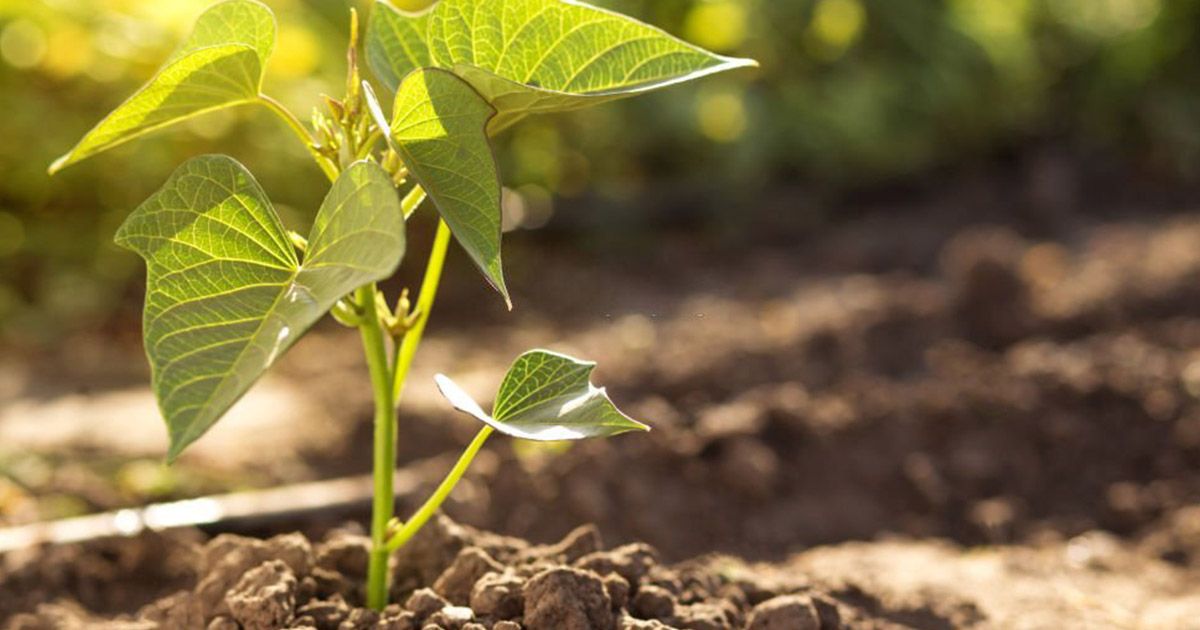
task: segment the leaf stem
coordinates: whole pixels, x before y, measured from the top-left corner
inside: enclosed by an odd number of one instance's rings
[[[418,185],[413,187],[403,198],[401,205],[406,222],[426,198],[426,193],[422,187]]]
[[[387,547],[388,551],[393,552],[404,546],[426,523],[437,511],[461,479],[480,450],[494,430],[489,426],[484,426],[479,432],[435,491],[418,510],[388,542]]]
[[[388,570],[389,551],[387,544],[389,524],[394,512],[394,470],[396,459],[396,407],[388,364],[388,351],[384,332],[375,304],[376,287],[373,283],[360,288],[356,293],[356,301],[363,320],[359,327],[370,372],[375,401],[373,474],[374,480],[371,532],[372,545],[369,555],[367,605],[374,610],[382,610],[387,604],[389,575]]]
[[[313,137],[304,126],[302,122],[280,102],[265,94],[260,94],[258,100],[271,111],[284,121],[305,146],[314,160],[331,182],[336,181],[339,174],[337,166],[335,165],[317,150]]]
[[[380,130],[376,129],[367,136],[359,147],[356,157],[358,159],[366,159],[374,149],[379,140],[383,138],[383,134]]]
[[[392,372],[393,381],[391,394],[394,401],[398,404],[402,396],[404,388],[413,360],[422,340],[424,331],[434,305],[441,278],[447,252],[451,237],[451,232],[444,220],[440,220],[416,306],[417,320],[405,335],[396,354],[395,361]],[[408,203],[414,194],[410,193],[401,204]],[[421,199],[415,199],[418,204]],[[408,212],[407,205],[404,210]]]

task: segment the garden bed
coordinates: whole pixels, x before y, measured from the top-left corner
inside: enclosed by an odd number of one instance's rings
[[[585,618],[629,627],[742,628],[766,609],[803,616],[812,627],[1183,627],[1200,616],[1200,277],[1200,224],[1185,217],[1089,224],[1062,238],[1029,239],[1004,228],[963,228],[944,221],[874,216],[832,231],[803,251],[768,249],[731,265],[706,264],[702,248],[666,246],[691,273],[675,284],[632,267],[596,272],[585,255],[563,256],[554,273],[535,282],[517,252],[512,256],[518,302],[545,306],[517,311],[517,326],[487,324],[432,337],[421,362],[444,369],[470,389],[487,392],[513,355],[535,337],[601,362],[601,380],[632,415],[655,425],[653,434],[578,445],[567,453],[497,443],[485,454],[445,508],[464,527],[442,522],[398,560],[394,602],[431,587],[453,606],[434,622],[464,626],[467,612],[486,629],[513,620],[535,629],[545,619]],[[359,611],[360,532],[319,519],[282,525],[177,532],[11,553],[0,569],[1,613],[16,627],[93,627],[97,618],[186,614],[190,624],[230,618],[259,591],[294,602],[272,613],[314,627],[394,627]],[[331,478],[368,471],[370,401],[354,389],[352,339],[331,332],[297,351],[281,372],[325,405],[354,415],[325,445],[289,454],[278,478]],[[419,369],[402,427],[401,452],[413,482],[399,502],[405,513],[445,474],[447,453],[468,440],[473,427],[438,401]],[[444,572],[451,565],[522,595],[501,615],[469,598],[480,584]],[[446,326],[459,327],[480,295],[446,294]],[[425,592],[406,609],[393,608],[386,623],[407,624],[442,601]],[[303,531],[268,543],[209,537],[225,530],[268,538]],[[325,372],[302,372],[306,351],[322,355]],[[584,309],[570,285],[595,287]],[[237,570],[217,567],[219,557],[236,559]]]
[[[203,543],[187,534],[98,541],[10,559],[1,614],[26,607],[34,613],[13,615],[7,627],[17,630],[48,628],[155,628],[376,630],[389,629],[505,630],[680,629],[825,630],[844,628],[946,628],[1187,627],[1200,611],[1200,597],[1186,589],[1182,571],[1132,554],[1111,538],[1092,534],[1066,546],[1035,549],[998,548],[966,554],[946,542],[859,543],[812,550],[779,565],[751,565],[731,557],[711,556],[675,565],[663,564],[655,548],[641,543],[605,548],[595,527],[581,527],[557,543],[541,546],[464,527],[444,518],[433,523],[393,563],[393,604],[380,614],[362,607],[369,539],[352,530],[333,531],[316,544],[296,533],[263,540],[222,535]],[[60,601],[49,596],[66,590],[78,599]],[[137,611],[112,617],[104,612]]]

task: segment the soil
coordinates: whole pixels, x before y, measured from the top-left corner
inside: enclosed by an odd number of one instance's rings
[[[518,233],[508,255],[518,312],[509,318],[488,294],[452,288],[477,285],[465,264],[452,268],[433,331],[406,397],[400,457],[425,479],[426,489],[399,497],[402,511],[414,509],[476,427],[450,412],[429,385],[434,368],[449,373],[482,399],[517,352],[539,344],[598,360],[597,379],[623,408],[656,428],[651,434],[578,444],[566,451],[495,439],[445,507],[449,517],[397,559],[396,606],[381,618],[356,608],[364,559],[360,532],[323,523],[296,523],[304,535],[248,530],[266,541],[182,532],[8,554],[0,569],[0,618],[16,628],[93,627],[124,614],[124,627],[223,627],[482,628],[1200,628],[1200,221],[1193,215],[1146,213],[1144,202],[1108,217],[1057,213],[1042,219],[923,201],[915,211],[869,211],[783,246],[768,239],[749,256],[693,236],[656,244],[663,266],[641,254],[616,261],[585,250],[526,249]],[[324,408],[358,420],[332,425],[320,415],[321,445],[299,447],[261,474],[265,482],[357,474],[369,471],[370,409],[352,335],[327,330],[297,347],[278,372]],[[96,499],[97,509],[123,504]]]
[[[857,628],[1194,628],[1200,618],[1200,593],[1182,588],[1181,570],[1131,554],[1116,540],[1099,534],[1075,541],[1068,548],[994,549],[967,554],[945,542],[899,542],[849,544],[806,552],[778,565],[750,565],[733,557],[710,556],[675,565],[664,564],[654,547],[639,543],[605,549],[594,526],[580,527],[555,544],[542,545],[474,530],[441,517],[430,524],[393,562],[392,605],[379,614],[362,607],[369,540],[351,529],[333,531],[316,544],[296,533],[263,540],[224,534],[201,544],[187,535],[146,535],[134,540],[96,542],[8,560],[0,613],[10,613],[7,630],[75,629],[122,630],[173,628],[269,630],[279,628],[331,630],[708,630],[830,630]],[[74,591],[75,600],[49,599],[61,589]],[[137,612],[111,617],[95,612],[123,608]]]

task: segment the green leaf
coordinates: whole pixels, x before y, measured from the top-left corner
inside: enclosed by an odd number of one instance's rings
[[[117,234],[116,242],[146,259],[148,274],[144,319],[145,344],[153,373],[153,385],[170,434],[169,461],[173,461],[186,447],[204,434],[250,387],[289,348],[342,297],[361,285],[391,276],[400,261],[405,245],[400,203],[388,175],[379,166],[365,162],[355,163],[340,176],[322,205],[310,235],[305,262],[299,263],[292,242],[261,188],[244,166],[226,156],[204,156],[186,162],[170,178],[165,185],[130,216]]]
[[[215,110],[257,101],[267,61],[274,46],[276,26],[271,10],[256,0],[228,0],[214,6],[200,16],[190,37],[177,49],[164,66],[150,81],[91,130],[71,151],[54,162],[49,171],[53,174],[70,165],[163,127]]]
[[[391,140],[409,170],[431,198],[454,235],[491,284],[499,291],[511,308],[511,303],[504,280],[501,253],[501,187],[497,166],[484,129],[495,111],[471,87],[452,73],[435,69],[419,69],[409,74],[402,83],[396,97],[391,125]]]
[[[430,52],[425,40],[429,11],[418,13],[410,13],[399,10],[380,0],[375,4],[369,20],[365,44],[368,64],[378,79],[394,93],[406,75],[417,69],[432,66]]]
[[[528,114],[576,109],[661,88],[730,69],[757,65],[755,61],[720,56],[685,42],[657,28],[619,14],[571,0],[443,0],[425,15],[405,15],[385,6],[375,14],[389,25],[381,34],[403,23],[401,33],[381,40],[371,65],[390,89],[397,85],[389,82],[414,67],[420,57],[400,51],[420,49],[424,43],[434,66],[453,70],[479,91],[498,112],[488,128],[493,135]],[[417,37],[423,27],[425,37]]]
[[[455,408],[508,435],[519,438],[540,441],[576,440],[597,437],[608,437],[632,431],[650,431],[649,427],[628,417],[618,410],[602,388],[597,388],[588,380],[596,364],[543,350],[535,350],[520,356],[509,369],[498,391],[491,415],[486,414],[476,402],[448,377],[438,374],[435,380],[441,392]]]

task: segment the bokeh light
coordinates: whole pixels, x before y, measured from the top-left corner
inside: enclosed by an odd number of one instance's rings
[[[709,0],[695,5],[689,13],[685,22],[684,35],[690,41],[711,50],[726,53],[736,51],[745,41],[747,30],[747,9],[743,2],[732,0]]]
[[[5,26],[0,34],[0,55],[7,64],[17,69],[30,69],[39,64],[45,55],[48,48],[46,35],[40,26],[29,20],[20,19],[12,22]]]
[[[1162,11],[1162,0],[1049,0],[1049,8],[1060,21],[1082,31],[1104,38],[1113,38],[1148,27]]]
[[[727,143],[736,141],[745,133],[748,122],[745,103],[741,92],[734,87],[724,86],[719,88],[707,88],[699,94],[696,106],[696,115],[701,132],[708,138],[717,142]]]
[[[827,60],[832,60],[839,57],[858,40],[863,30],[866,17],[866,12],[859,0],[818,0],[814,7],[812,19],[807,35],[809,50],[816,57]]]

